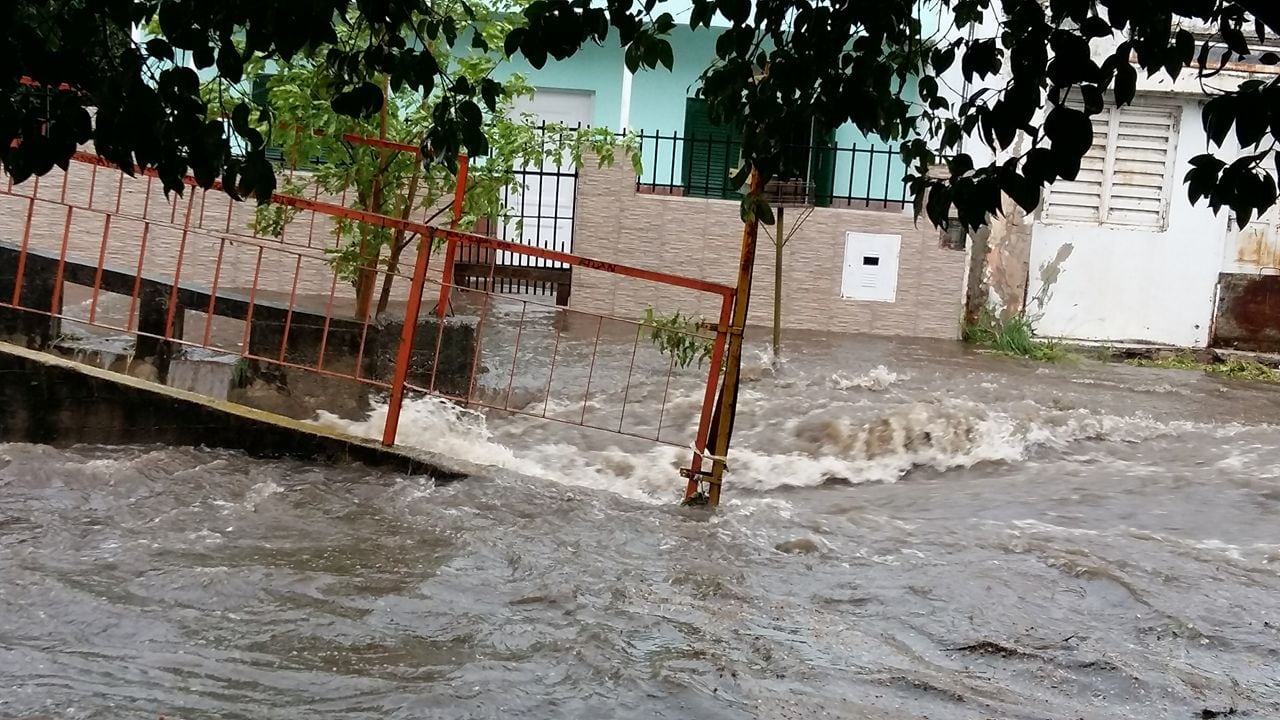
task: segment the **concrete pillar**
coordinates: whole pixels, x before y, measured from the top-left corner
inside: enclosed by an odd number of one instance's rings
[[[1026,299],[1030,267],[1031,227],[1025,212],[1007,196],[1002,196],[1003,216],[992,218],[990,225],[970,237],[971,262],[965,311],[965,322],[971,324],[979,322],[987,310],[1000,319],[1022,315],[1026,310]]]
[[[167,380],[169,365],[176,347],[173,342],[164,340],[169,316],[169,307],[171,299],[171,287],[156,283],[143,282],[139,298],[137,324],[137,336],[134,355],[135,359],[148,361],[155,367],[160,383]],[[169,332],[169,338],[178,339],[183,338],[184,309],[179,301],[173,312],[173,325]]]
[[[62,310],[61,293],[55,293],[55,269],[43,258],[28,254],[26,265],[23,270],[18,308],[0,307],[0,339],[42,350],[49,348],[61,334],[61,320],[46,313],[60,314]],[[7,305],[12,302],[15,285],[18,281],[19,251],[11,248],[0,248],[0,303]],[[53,306],[55,294],[59,295],[57,306]]]

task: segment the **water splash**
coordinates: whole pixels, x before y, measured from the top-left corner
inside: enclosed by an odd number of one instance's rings
[[[883,365],[879,365],[862,375],[851,376],[843,371],[839,371],[830,376],[828,380],[828,386],[841,391],[845,391],[856,388],[873,391],[883,391],[905,378],[894,372],[889,370]]]
[[[462,407],[445,399],[434,397],[408,399],[403,403],[399,425],[398,443],[479,464],[519,470],[540,476],[541,468],[530,468],[513,454],[509,448],[495,442],[483,414]],[[316,424],[352,435],[373,439],[380,438],[387,419],[388,406],[385,401],[374,404],[367,418],[360,420],[349,420],[322,410],[317,413]]]
[[[601,489],[634,499],[652,502],[667,502],[678,496],[678,468],[688,451],[668,446],[653,447],[646,453],[629,452],[615,446],[583,448],[563,443],[545,443],[522,448],[518,454],[495,439],[485,415],[439,398],[426,397],[408,400],[403,404],[398,437],[399,443],[482,465],[486,465],[568,485]],[[380,438],[387,414],[386,403],[376,403],[366,420],[352,421],[321,411],[315,423],[349,434],[374,439]],[[516,422],[531,422],[519,417]]]
[[[1060,449],[1082,440],[1103,439],[1118,442],[1135,442],[1175,431],[1146,417],[1125,418],[1093,414],[1083,410],[1057,411],[1027,402],[1003,412],[995,412],[975,403],[954,401],[916,403],[893,408],[867,421],[845,415],[817,412],[791,424],[789,437],[776,437],[773,447],[790,448],[785,452],[766,452],[746,444],[734,449],[730,480],[735,485],[761,491],[784,487],[806,487],[841,481],[853,484],[869,482],[896,482],[916,468],[925,467],[940,471],[969,467],[984,462],[1020,462],[1037,449]]]
[[[940,472],[987,462],[1017,463],[1036,451],[1061,449],[1086,439],[1130,443],[1189,428],[1157,423],[1143,416],[1124,418],[1078,410],[1055,410],[1027,401],[998,412],[966,400],[913,403],[882,409],[871,417],[855,417],[851,406],[831,406],[797,419],[757,417],[755,426],[742,433],[731,453],[727,481],[737,488],[759,492],[791,487],[812,487],[832,483],[897,482],[917,468],[930,468]],[[497,420],[438,398],[422,398],[405,402],[399,441],[407,445],[572,486],[590,487],[645,501],[668,502],[678,497],[683,486],[677,470],[689,460],[687,449],[667,446],[620,447],[613,437],[601,445],[553,440],[511,448],[497,440],[488,422],[539,422],[523,418]],[[373,438],[379,437],[386,415],[386,405],[378,405],[366,420],[352,422],[323,412],[316,422],[347,433]]]

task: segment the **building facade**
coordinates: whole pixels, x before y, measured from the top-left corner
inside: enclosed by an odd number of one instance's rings
[[[1280,236],[1275,209],[1241,231],[1228,211],[1214,213],[1203,200],[1192,204],[1184,180],[1193,158],[1207,152],[1230,159],[1240,150],[1229,142],[1220,149],[1209,144],[1201,112],[1209,97],[1192,67],[1176,79],[1139,73],[1138,92],[1132,104],[1119,108],[1111,106],[1093,118],[1094,142],[1075,181],[1060,181],[1047,188],[1037,209],[1029,214],[1012,208],[975,239],[967,288],[967,319],[972,322],[987,311],[997,316],[1023,313],[1041,337],[1104,343],[1280,350],[1280,323],[1267,308],[1280,306]],[[1247,59],[1227,64],[1213,82],[1218,90],[1229,90],[1249,79],[1274,79],[1277,68]],[[979,162],[992,159],[973,149]],[[1273,48],[1255,48],[1257,54]]]

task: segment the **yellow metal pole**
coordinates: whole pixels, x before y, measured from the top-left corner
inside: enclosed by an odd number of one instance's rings
[[[720,499],[722,480],[726,468],[725,459],[728,451],[736,409],[743,345],[743,338],[750,298],[759,226],[759,221],[753,212],[744,225],[734,306],[729,330],[728,353],[724,382],[720,396],[720,405],[714,425],[715,435],[712,447],[713,463],[708,492],[708,505],[717,506]],[[753,168],[750,176],[749,191],[752,196],[758,196],[763,188],[757,169]]]

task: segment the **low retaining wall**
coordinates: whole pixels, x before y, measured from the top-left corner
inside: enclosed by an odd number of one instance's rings
[[[785,247],[783,260],[784,328],[943,338],[958,338],[963,300],[965,251],[944,248],[938,231],[922,219],[918,227],[909,211],[817,208]],[[742,230],[739,202],[636,193],[634,172],[625,166],[599,168],[588,160],[580,174],[575,219],[574,253],[591,258],[733,285],[736,281]],[[574,271],[571,309],[636,318],[650,305],[662,312],[699,313],[710,319],[718,315],[715,298],[629,278]],[[890,303],[841,298],[846,232],[901,235],[896,299]],[[760,326],[772,324],[774,275],[774,248],[765,228],[761,228],[748,323]],[[789,224],[796,221],[801,211],[790,208],[786,213]]]
[[[0,438],[0,442],[28,442],[63,446],[82,443],[97,444],[195,446],[239,450],[256,457],[286,457],[332,463],[356,462],[395,472],[431,476],[438,481],[459,480],[474,472],[475,467],[425,453],[385,448],[375,443],[267,413],[97,369],[10,344],[0,343]]]

